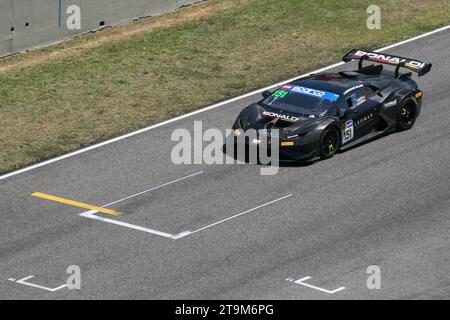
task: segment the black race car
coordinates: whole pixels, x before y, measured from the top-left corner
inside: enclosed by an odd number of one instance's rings
[[[421,77],[430,71],[432,64],[430,63],[388,54],[353,49],[343,57],[344,62],[359,60],[358,70],[335,73],[314,74],[297,80],[283,86],[274,92],[268,91],[263,93],[264,99],[245,108],[238,117],[233,126],[235,137],[240,136],[250,129],[270,135],[271,130],[278,129],[281,159],[304,160],[319,157],[323,159],[330,158],[341,148],[346,148],[366,140],[397,130],[406,130],[412,128],[420,112],[423,93],[412,78],[412,72],[399,72],[402,67],[415,72]],[[384,70],[382,63],[395,66],[395,70]],[[364,60],[380,63],[363,67]],[[254,139],[246,143],[260,143],[261,140]]]

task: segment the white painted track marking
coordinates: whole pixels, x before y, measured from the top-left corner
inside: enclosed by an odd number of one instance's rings
[[[96,214],[100,212],[92,210],[79,214],[83,217],[105,222],[124,227],[135,230],[140,231],[170,239],[174,240],[178,240],[185,237],[212,227],[235,218],[249,213],[264,207],[292,196],[292,194],[290,194],[274,200],[245,211],[201,228],[194,231],[185,231],[175,235],[168,233],[136,225],[107,218],[96,216]]]
[[[149,189],[135,194],[116,201],[110,203],[103,206],[101,207],[107,207],[136,197],[144,194],[161,188],[175,183],[192,177],[199,175],[204,173],[204,171],[200,171],[195,173],[194,173],[175,180],[165,183],[156,187],[151,188]]]
[[[334,294],[341,291],[346,289],[345,287],[341,287],[334,290],[329,290],[316,286],[303,282],[312,278],[309,276],[307,276],[305,277],[295,281],[294,282],[294,283],[311,288],[316,290],[330,294]],[[285,279],[288,281],[293,281],[292,279]]]
[[[127,134],[85,148],[45,161],[32,165],[16,171],[11,172],[0,177],[1,180],[33,170],[64,159],[72,157],[109,144],[155,129],[172,123],[225,105],[229,104],[262,92],[268,90],[278,87],[297,79],[308,75],[312,73],[319,73],[344,64],[344,62],[340,62],[335,64],[324,67],[296,77],[261,89],[212,105],[208,107],[191,112],[165,121]],[[434,34],[445,30],[450,29],[450,25],[446,26],[418,36],[375,50],[373,51],[378,52],[386,50],[414,41]]]
[[[67,287],[67,284],[62,285],[55,288],[50,288],[28,282],[26,281],[33,278],[36,276],[31,275],[21,279],[14,282],[17,283],[24,285],[40,289],[47,291],[54,292],[64,288]],[[10,280],[10,281],[14,281],[12,277]]]
[[[184,236],[184,232],[178,235],[175,235],[168,233],[136,225],[120,221],[97,216],[95,215],[100,212],[95,210],[91,210],[80,214],[80,216],[96,220],[105,222],[132,229],[156,235],[167,238],[173,239],[177,240],[180,236]],[[101,207],[107,207],[136,197],[150,192],[193,177],[204,173],[204,171],[201,171],[176,179],[160,185],[126,197],[103,206]]]
[[[175,235],[148,228],[147,228],[132,224],[111,219],[107,218],[100,217],[95,215],[99,211],[95,211],[91,210],[93,211],[88,211],[84,213],[80,214],[80,216],[109,223],[120,226],[135,230],[144,232],[156,235],[162,237],[173,239],[175,240],[179,238],[179,235]]]
[[[201,228],[194,231],[190,231],[188,235],[187,233],[185,236],[193,234],[204,230],[212,227],[230,220],[235,218],[249,213],[267,206],[277,202],[283,200],[292,196],[294,194],[290,194],[271,201],[264,204],[251,209],[245,211],[214,223]]]

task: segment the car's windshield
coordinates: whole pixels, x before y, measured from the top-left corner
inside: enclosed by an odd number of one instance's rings
[[[339,98],[339,95],[329,92],[309,88],[297,85],[286,85],[276,91],[262,102],[265,105],[281,109],[287,111],[298,113],[307,116],[309,115],[318,116],[324,115],[330,108],[335,101]]]

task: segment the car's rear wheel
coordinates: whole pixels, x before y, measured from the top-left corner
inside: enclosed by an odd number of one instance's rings
[[[400,106],[398,115],[397,120],[397,130],[402,131],[410,129],[414,126],[417,116],[417,106],[416,102],[412,99],[409,99],[404,101],[402,105]]]
[[[339,140],[339,134],[337,130],[331,127],[326,129],[325,129],[321,136],[319,150],[319,155],[321,159],[326,159],[330,158],[334,156],[338,150],[340,141]]]

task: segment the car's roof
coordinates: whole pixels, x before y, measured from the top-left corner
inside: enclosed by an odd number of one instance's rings
[[[314,75],[294,81],[290,84],[303,86],[314,89],[330,92],[341,95],[350,88],[358,86],[362,84],[366,86],[369,85],[374,85],[378,87],[384,87],[392,83],[393,78],[388,76],[385,72],[377,75],[366,75],[351,71],[346,72],[336,73],[327,73]]]

